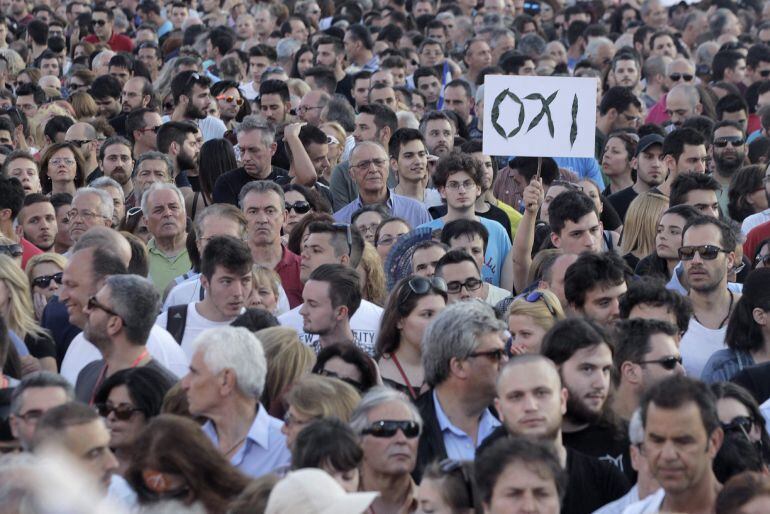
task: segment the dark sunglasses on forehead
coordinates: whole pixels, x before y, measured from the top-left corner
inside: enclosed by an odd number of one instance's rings
[[[54,281],[60,285],[62,284],[63,272],[59,272],[52,275],[45,275],[38,277],[34,278],[32,282],[33,286],[44,288],[48,288],[51,282]]]
[[[702,245],[698,246],[683,246],[679,248],[678,252],[680,260],[685,261],[693,260],[696,252],[697,252],[703,260],[715,260],[720,253],[729,253],[729,251],[713,245]]]
[[[128,209],[126,213],[128,219],[134,216],[139,215],[143,212],[142,211],[141,207],[133,207],[129,209]]]
[[[440,291],[447,292],[447,284],[442,278],[438,277],[427,278],[427,277],[416,276],[409,279],[407,283],[411,291],[415,294],[420,295],[424,295],[434,289]]]
[[[395,436],[400,429],[406,438],[412,439],[418,437],[420,433],[420,427],[417,422],[413,421],[380,420],[374,423],[362,431],[362,435],[370,435],[377,438],[389,438]]]
[[[557,315],[554,309],[550,304],[547,299],[541,291],[533,291],[526,296],[525,299],[528,303],[535,303],[541,300],[547,308],[549,312],[553,318],[557,318]]]
[[[770,69],[764,69],[766,70],[761,70],[758,72],[760,76],[761,76],[764,78],[770,77]],[[767,44],[766,42],[765,44]]]
[[[639,361],[638,364],[655,364],[659,365],[665,369],[670,371],[676,368],[677,365],[682,365],[683,360],[681,356],[669,356],[660,359],[643,361]]]
[[[7,255],[14,258],[21,257],[23,253],[23,247],[19,244],[16,243],[12,244],[6,244],[0,245],[0,254]]]

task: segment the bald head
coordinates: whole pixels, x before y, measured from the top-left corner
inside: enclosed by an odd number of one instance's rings
[[[375,153],[379,152],[382,154],[383,158],[387,159],[387,153],[383,146],[377,142],[371,141],[362,141],[355,146],[350,155],[350,159],[349,159],[351,163],[356,162],[354,157],[364,152],[368,155],[373,152]]]
[[[74,124],[67,130],[65,138],[66,141],[81,140],[91,140],[96,139],[97,135],[95,128],[91,124],[83,122],[78,122]]]
[[[679,57],[674,59],[667,64],[666,69],[666,74],[669,75],[673,73],[684,73],[695,74],[695,67],[693,63],[689,60],[684,58]]]
[[[123,264],[128,267],[132,254],[131,247],[127,239],[114,229],[101,226],[96,226],[87,230],[79,239],[74,248],[73,253],[87,248],[100,248],[106,251],[110,251],[118,256]]]
[[[524,366],[531,368],[537,367],[543,377],[547,377],[549,382],[553,381],[555,387],[561,388],[562,384],[561,378],[557,366],[548,358],[539,354],[526,354],[513,357],[503,368],[498,377],[498,394],[500,394],[501,384],[505,384],[510,380],[510,376],[518,376],[520,372],[521,367]]]

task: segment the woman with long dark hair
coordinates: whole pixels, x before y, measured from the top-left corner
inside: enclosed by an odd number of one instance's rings
[[[717,413],[723,429],[727,433],[734,432],[747,438],[754,446],[758,448],[765,463],[770,463],[770,440],[766,428],[766,421],[760,410],[757,402],[748,390],[736,384],[729,382],[712,383],[710,387],[717,399]]]
[[[213,190],[217,179],[226,172],[238,168],[238,165],[233,146],[227,139],[217,138],[205,142],[201,147],[199,155],[199,185],[200,191],[196,191],[193,198],[190,216],[194,221],[195,214],[207,206],[213,203]]]
[[[764,186],[765,170],[766,166],[758,165],[752,165],[741,168],[732,176],[728,191],[728,211],[730,218],[740,223],[747,217],[753,214],[761,212],[768,208],[768,201]]]

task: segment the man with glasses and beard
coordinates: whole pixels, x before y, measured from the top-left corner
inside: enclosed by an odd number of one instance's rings
[[[120,136],[114,136],[107,139],[102,145],[99,154],[99,163],[105,176],[115,180],[121,187],[123,191],[123,198],[128,198],[132,193],[134,189],[134,184],[132,178],[132,174],[134,165],[131,144],[128,140]]]
[[[714,126],[711,149],[711,155],[714,165],[714,177],[723,188],[718,193],[719,205],[723,213],[727,213],[728,193],[730,182],[733,175],[744,164],[747,148],[744,130],[738,122],[725,120],[719,122]]]
[[[626,474],[632,483],[637,479],[631,466],[626,430],[609,419],[608,399],[610,394],[614,349],[612,342],[603,328],[594,322],[581,318],[569,318],[556,324],[546,335],[542,343],[541,354],[553,361],[559,371],[563,387],[567,390],[566,409],[561,426],[564,445],[585,454],[613,464]]]
[[[563,417],[568,408],[568,391],[563,385],[559,372],[553,362],[541,355],[532,354],[514,357],[501,371],[497,383],[495,405],[502,424],[479,448],[480,453],[499,439],[509,436],[551,444],[561,464],[567,470],[568,478],[566,493],[562,503],[562,514],[591,512],[620,497],[628,490],[629,485],[625,476],[613,466],[564,444],[562,435]]]
[[[216,138],[222,138],[227,129],[221,119],[207,114],[212,100],[210,89],[211,80],[207,77],[191,71],[184,71],[175,76],[171,83],[171,90],[175,107],[171,117],[172,121],[190,121],[196,123],[203,137],[204,142]]]

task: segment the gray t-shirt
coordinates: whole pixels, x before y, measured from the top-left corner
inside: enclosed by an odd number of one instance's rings
[[[102,359],[90,363],[84,367],[78,375],[75,387],[75,391],[76,399],[85,403],[90,403],[104,379],[102,379],[101,383],[97,384],[103,368],[106,362]],[[176,383],[178,380],[168,369],[154,359],[151,359],[144,367],[154,369],[166,377],[172,383]]]

